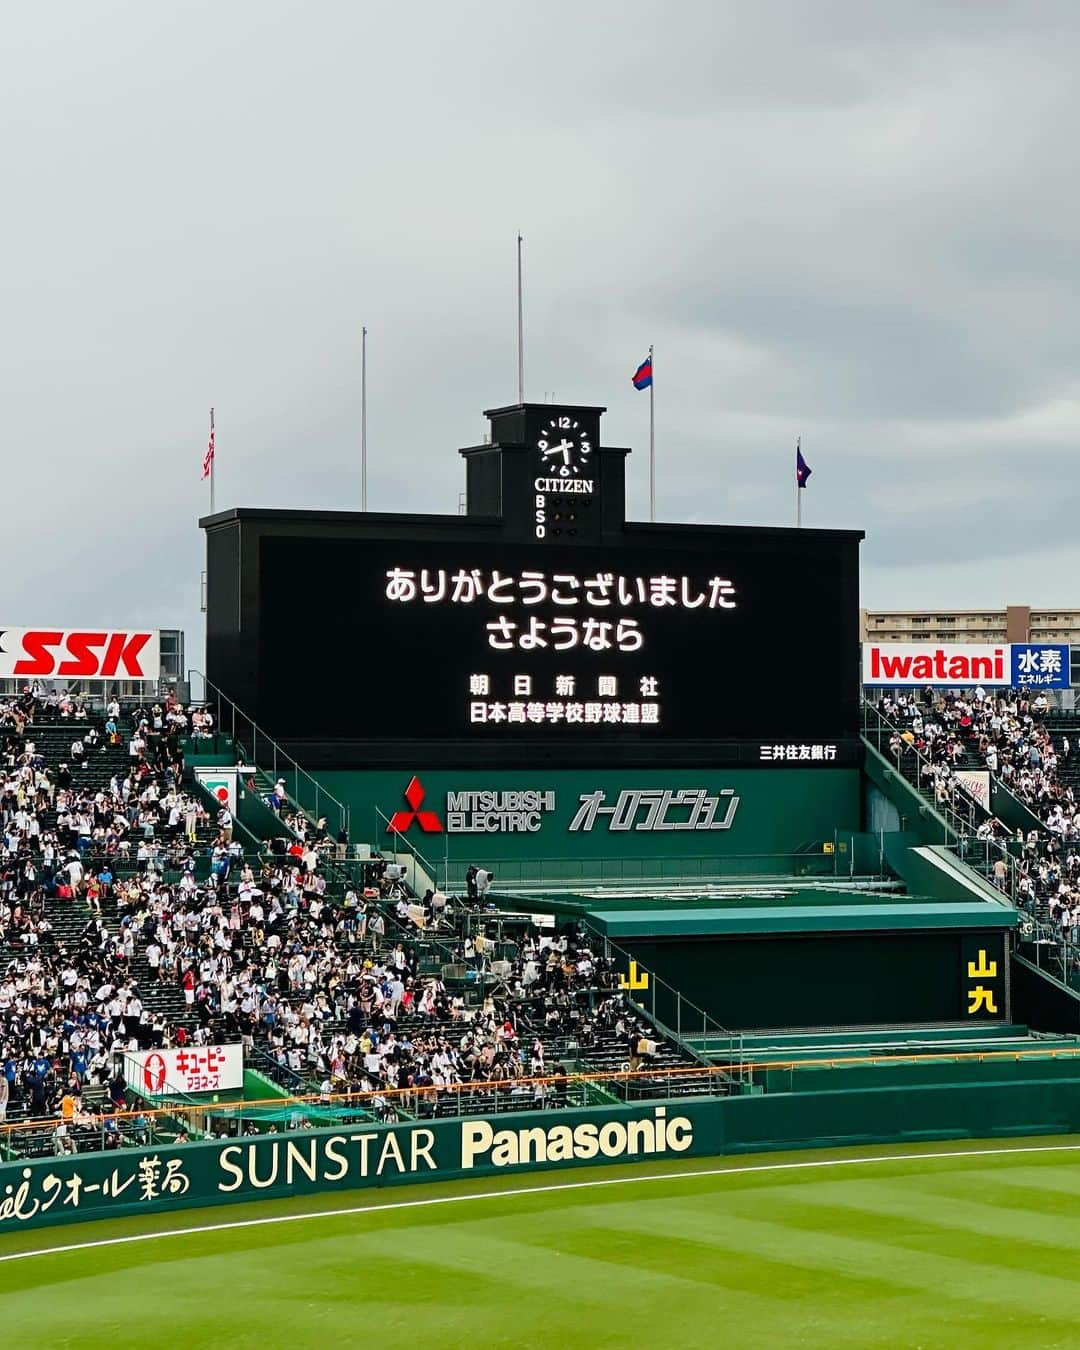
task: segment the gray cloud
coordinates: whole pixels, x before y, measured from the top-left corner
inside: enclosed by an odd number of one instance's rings
[[[181,10],[106,1],[13,11],[0,58],[5,247],[0,254],[4,474],[7,500],[1,616],[7,623],[84,620],[182,625],[199,646],[200,466],[209,403],[219,410],[218,503],[334,507],[358,502],[359,331],[371,328],[370,503],[377,509],[455,510],[462,477],[455,449],[480,438],[481,409],[515,397],[513,235],[526,232],[528,394],[607,404],[606,441],[633,446],[631,509],[645,513],[647,406],[627,378],[650,342],[656,342],[660,509],[665,518],[774,523],[792,519],[792,444],[800,433],[815,472],[804,502],[807,523],[866,527],[863,592],[869,604],[1076,602],[1080,555],[1071,527],[1078,484],[1077,280],[1074,73],[1080,49],[1080,12],[1073,4],[674,3],[659,18],[655,4],[498,4],[192,3]]]

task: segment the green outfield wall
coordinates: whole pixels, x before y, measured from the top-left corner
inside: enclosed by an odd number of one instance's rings
[[[1010,1013],[1006,969],[1007,947],[1003,931],[946,929],[936,931],[834,932],[811,934],[676,940],[619,937],[618,942],[642,969],[657,977],[633,995],[658,1021],[679,1032],[697,1030],[680,1005],[680,996],[723,1027],[736,1031],[772,1028],[882,1026],[900,1024],[1008,1020]],[[973,978],[971,969],[993,973]]]
[[[920,1140],[1070,1133],[1080,1129],[1080,1077],[1012,1080],[1004,1065],[996,1082],[907,1084],[902,1087],[685,1099],[656,1103],[290,1133],[152,1149],[127,1149],[14,1163],[0,1167],[0,1234],[55,1224],[330,1191],[357,1191],[393,1185],[566,1169],[604,1163],[657,1162],[768,1150]]]
[[[414,772],[320,770],[320,784],[350,807],[352,836],[386,848],[393,842],[386,821],[401,811],[402,838],[440,868],[450,863],[452,878],[473,860],[493,867],[498,879],[508,883],[523,872],[557,878],[597,873],[605,862],[617,862],[621,875],[663,876],[666,863],[694,867],[693,859],[747,860],[743,872],[791,874],[795,855],[860,829],[860,775],[858,769],[797,768],[648,770],[427,770],[419,764]],[[417,786],[406,799],[413,777]]]

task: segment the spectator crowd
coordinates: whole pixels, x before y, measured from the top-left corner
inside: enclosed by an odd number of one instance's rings
[[[347,840],[291,803],[280,779],[266,799],[284,833],[245,856],[227,806],[210,815],[186,784],[182,740],[211,732],[210,714],[189,713],[173,698],[123,714],[115,702],[95,716],[77,699],[31,691],[0,703],[0,1118],[57,1118],[57,1151],[73,1148],[88,1086],[115,1111],[126,1105],[122,1052],[238,1039],[299,1091],[318,1082],[324,1094],[442,1089],[543,1077],[552,1049],[586,1054],[598,1044],[615,1045],[621,1066],[646,1062],[655,1044],[617,991],[615,966],[572,931],[557,938],[531,930],[496,956],[483,922],[490,872],[471,868],[465,898],[455,906],[437,890],[413,898],[395,870],[378,863],[359,874],[342,860]],[[49,763],[39,743],[46,727],[66,757]],[[432,934],[445,934],[439,961],[421,968]],[[449,989],[442,976],[447,960],[463,975]],[[435,1111],[438,1092],[419,1095]],[[544,1086],[521,1090],[543,1097]]]
[[[108,1084],[116,1105],[124,1100],[115,1072],[118,1052],[168,1044],[175,1031],[161,1014],[147,1005],[133,977],[139,933],[129,921],[110,929],[103,916],[106,908],[130,914],[136,897],[161,887],[166,868],[191,869],[207,814],[183,786],[179,744],[190,722],[175,700],[135,710],[124,756],[119,703],[110,703],[98,725],[82,701],[58,694],[27,693],[0,703],[0,1096],[0,1117],[16,1104],[33,1117],[47,1114],[64,1101],[64,1119],[75,1116],[87,1083]],[[35,728],[58,727],[69,757],[50,765],[34,738]]]
[[[962,796],[976,840],[1001,847],[987,849],[989,876],[1002,891],[1014,885],[1017,904],[1033,918],[1050,924],[1057,938],[1075,943],[1080,927],[1080,803],[1066,773],[1075,751],[1068,730],[1053,732],[1045,724],[1051,706],[1044,692],[1030,696],[1021,690],[953,692],[931,689],[883,698],[880,707],[893,728],[889,740],[890,753],[902,763],[906,751],[917,751],[931,767],[936,801],[955,806]],[[973,812],[970,797],[958,790],[956,772],[970,756],[975,766],[989,771],[1039,822],[1009,831],[990,811]]]

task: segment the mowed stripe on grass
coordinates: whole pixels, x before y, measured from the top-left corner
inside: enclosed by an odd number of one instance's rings
[[[6,1337],[23,1346],[135,1347],[168,1333],[202,1345],[293,1346],[372,1343],[387,1346],[715,1346],[801,1345],[814,1346],[1073,1346],[1080,1317],[1080,1279],[1069,1274],[1080,1237],[1080,1161],[1074,1151],[960,1153],[949,1149],[929,1158],[923,1153],[850,1167],[715,1171],[616,1186],[490,1195],[482,1201],[331,1214],[314,1221],[187,1233],[151,1242],[68,1251],[0,1265],[0,1297]],[[93,1234],[89,1226],[61,1231],[67,1242]]]

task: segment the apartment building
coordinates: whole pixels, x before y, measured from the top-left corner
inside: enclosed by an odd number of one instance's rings
[[[1013,605],[1000,609],[974,609],[882,611],[864,609],[860,611],[861,642],[917,642],[921,641],[965,643],[1024,642],[1068,643],[1080,647],[1080,609],[1034,609],[1029,606]]]

